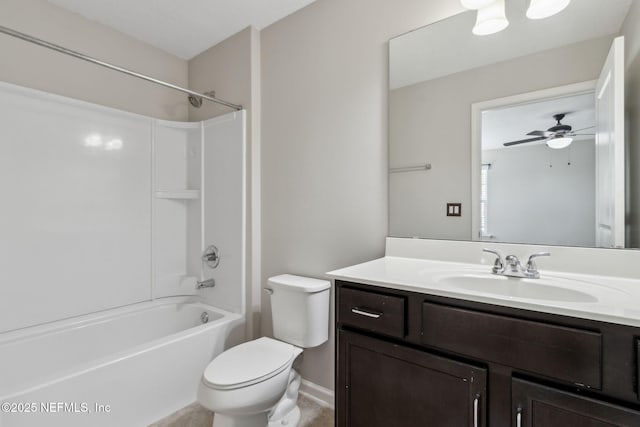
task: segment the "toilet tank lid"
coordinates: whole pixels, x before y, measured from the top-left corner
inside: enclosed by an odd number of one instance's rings
[[[331,284],[329,281],[301,276],[286,274],[275,276],[268,279],[269,285],[275,288],[286,289],[286,290],[310,293],[320,292],[330,288]]]

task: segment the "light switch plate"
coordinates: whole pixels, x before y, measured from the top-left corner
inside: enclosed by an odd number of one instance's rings
[[[460,217],[461,215],[461,203],[447,203],[447,207],[446,214],[448,216]]]

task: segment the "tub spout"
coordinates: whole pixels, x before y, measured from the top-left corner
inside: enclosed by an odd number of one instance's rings
[[[197,289],[208,288],[213,288],[215,285],[215,279],[211,278],[203,281],[198,281],[197,284]]]

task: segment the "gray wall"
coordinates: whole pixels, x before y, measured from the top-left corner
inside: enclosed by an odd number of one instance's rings
[[[188,116],[186,96],[178,92],[106,69],[5,35],[0,33],[0,80],[7,82],[137,113],[170,120],[186,120]],[[86,18],[50,4],[45,0],[0,0],[0,24],[76,51],[182,86],[188,86],[187,62],[167,53]]]
[[[262,58],[262,255],[263,284],[269,276],[285,272],[322,278],[326,271],[383,256],[384,239],[387,234],[387,39],[461,11],[460,3],[446,0],[407,0],[400,2],[385,0],[319,0],[309,6],[263,30],[261,34]],[[305,351],[302,367],[302,377],[333,390],[333,335],[326,345]],[[271,334],[269,299],[263,298],[263,332]]]
[[[424,172],[390,174],[390,235],[397,237],[425,237],[441,239],[471,239],[471,144],[471,104],[483,101],[584,81],[597,79],[611,44],[613,36],[554,49],[393,90],[390,94],[390,167],[398,167],[427,162],[432,163],[432,170]],[[446,217],[446,202],[462,202],[462,218]],[[543,67],[539,64],[562,63],[563,67]]]

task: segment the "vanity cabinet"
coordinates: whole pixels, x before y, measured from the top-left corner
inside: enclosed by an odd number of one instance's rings
[[[640,328],[571,317],[336,280],[336,418],[338,427],[376,426],[547,427],[588,427],[613,426],[640,427],[640,403],[637,377],[640,366]]]

